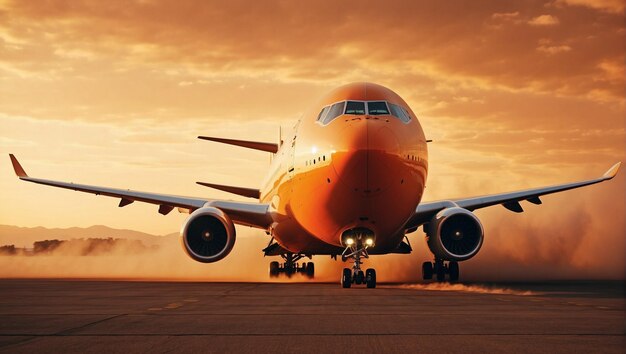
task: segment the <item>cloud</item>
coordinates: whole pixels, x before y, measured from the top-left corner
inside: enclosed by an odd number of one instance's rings
[[[594,11],[575,11],[568,7],[556,8],[554,15],[540,15],[531,19],[530,24],[554,25],[559,17],[568,19],[562,26],[551,26],[551,40],[581,50],[567,64],[545,59],[545,51],[534,50],[540,33],[529,32],[521,26],[503,26],[494,32],[492,21],[528,21],[526,14],[543,11],[541,4],[530,4],[524,12],[496,3],[486,3],[466,9],[442,3],[432,4],[395,2],[356,8],[349,3],[311,3],[303,9],[291,3],[271,2],[263,6],[250,6],[248,2],[234,1],[227,4],[158,2],[102,3],[52,1],[34,6],[27,2],[12,2],[0,30],[20,43],[22,50],[3,53],[3,66],[8,73],[31,73],[32,77],[66,82],[99,91],[82,80],[97,71],[117,85],[135,75],[149,87],[154,84],[167,85],[204,80],[258,79],[271,81],[274,85],[306,83],[326,87],[363,78],[401,82],[404,68],[415,71],[427,69],[422,73],[437,81],[478,82],[486,86],[551,91],[557,85],[569,95],[585,95],[579,84],[593,81],[598,88],[620,99],[623,93],[593,79],[599,74],[594,69],[599,60],[622,60],[623,50],[615,45],[625,39],[615,31],[623,26],[619,16],[601,15]],[[554,71],[556,65],[567,67],[568,76]],[[120,96],[132,97],[137,101],[143,97],[118,90]],[[404,13],[405,21],[396,21],[396,13]],[[327,16],[327,8],[334,9],[335,19]],[[362,26],[360,19],[367,19],[368,26]],[[225,20],[224,13],[237,14]],[[23,26],[30,23],[28,31]]]
[[[541,45],[536,48],[537,50],[551,55],[564,52],[567,52],[573,49],[570,46],[566,45],[552,45],[554,46],[546,45]]]
[[[624,10],[624,2],[621,0],[556,0],[554,3],[561,6],[565,5],[572,6],[581,6],[599,10],[608,12],[613,13],[623,14]]]
[[[491,18],[493,19],[510,20],[518,18],[520,13],[518,12],[520,11],[516,11],[514,12],[496,13],[492,14]]]
[[[541,15],[536,17],[535,17],[528,21],[528,25],[529,24],[533,26],[551,26],[558,25],[560,20],[556,17],[551,15]]]

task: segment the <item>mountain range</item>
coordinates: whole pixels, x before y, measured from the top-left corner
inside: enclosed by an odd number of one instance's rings
[[[8,225],[0,225],[0,246],[5,245],[14,245],[17,247],[31,247],[35,241],[50,240],[56,239],[61,240],[96,238],[114,238],[132,240],[140,240],[146,245],[154,245],[173,237],[179,237],[178,232],[160,236],[132,230],[120,229],[116,229],[101,225],[96,225],[84,228],[76,227],[67,228],[23,227]]]

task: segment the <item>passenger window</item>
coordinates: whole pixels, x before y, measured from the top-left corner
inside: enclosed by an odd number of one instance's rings
[[[365,102],[348,101],[346,105],[346,107],[345,114],[358,115],[364,115],[365,113]]]
[[[410,120],[410,116],[403,107],[393,104],[390,103],[389,105],[392,115],[393,115],[401,120],[407,124]]]
[[[384,115],[389,114],[388,108],[387,107],[386,102],[382,101],[371,101],[373,102],[368,102],[368,113],[371,115]]]
[[[333,120],[344,113],[345,101],[333,104],[326,115],[322,120],[322,123],[325,125],[329,123]]]
[[[328,111],[330,107],[328,106],[327,106],[322,109],[317,118],[317,121],[319,121],[323,120],[324,117]]]

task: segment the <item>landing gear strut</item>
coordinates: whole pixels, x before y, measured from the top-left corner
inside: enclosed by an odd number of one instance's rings
[[[282,254],[281,256],[284,261],[282,264],[277,261],[271,262],[269,266],[269,274],[271,278],[278,277],[282,272],[288,277],[290,277],[297,273],[302,273],[309,278],[313,278],[315,270],[314,263],[312,262],[303,262],[300,266],[297,262],[301,259],[307,256],[306,255],[298,254]]]
[[[342,262],[352,258],[354,263],[352,269],[348,268],[344,268],[342,273],[341,282],[343,288],[350,288],[353,283],[358,285],[365,284],[369,288],[376,288],[376,271],[372,268],[367,269],[365,273],[361,270],[362,258],[369,258],[369,255],[367,251],[368,246],[353,244],[348,246],[347,246],[342,255]]]
[[[446,263],[442,260],[436,258],[434,262],[424,262],[422,266],[422,275],[424,280],[429,280],[433,278],[433,274],[435,276],[437,281],[440,282],[444,282],[447,274],[450,282],[454,282],[458,281],[459,277],[459,267],[458,262],[454,261],[450,261]]]

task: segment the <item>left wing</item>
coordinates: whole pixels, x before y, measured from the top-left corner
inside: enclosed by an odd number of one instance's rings
[[[220,209],[229,215],[233,222],[243,225],[265,229],[268,228],[272,221],[268,211],[269,207],[268,204],[239,202],[199,198],[152,193],[72,183],[29,177],[14,155],[10,153],[10,158],[16,175],[22,180],[30,182],[99,195],[121,198],[119,207],[123,207],[137,201],[160,205],[159,206],[158,212],[165,215],[172,211],[175,207],[185,209],[192,211],[205,206],[211,206]]]
[[[525,200],[534,204],[541,204],[540,196],[582,187],[602,182],[614,178],[618,172],[622,162],[619,162],[614,165],[602,176],[598,178],[577,182],[552,186],[498,194],[468,198],[429,202],[419,204],[414,214],[406,224],[405,229],[411,229],[419,226],[429,221],[436,213],[445,208],[450,207],[460,207],[472,211],[478,209],[500,204],[512,211],[520,213],[524,211],[519,202]]]

